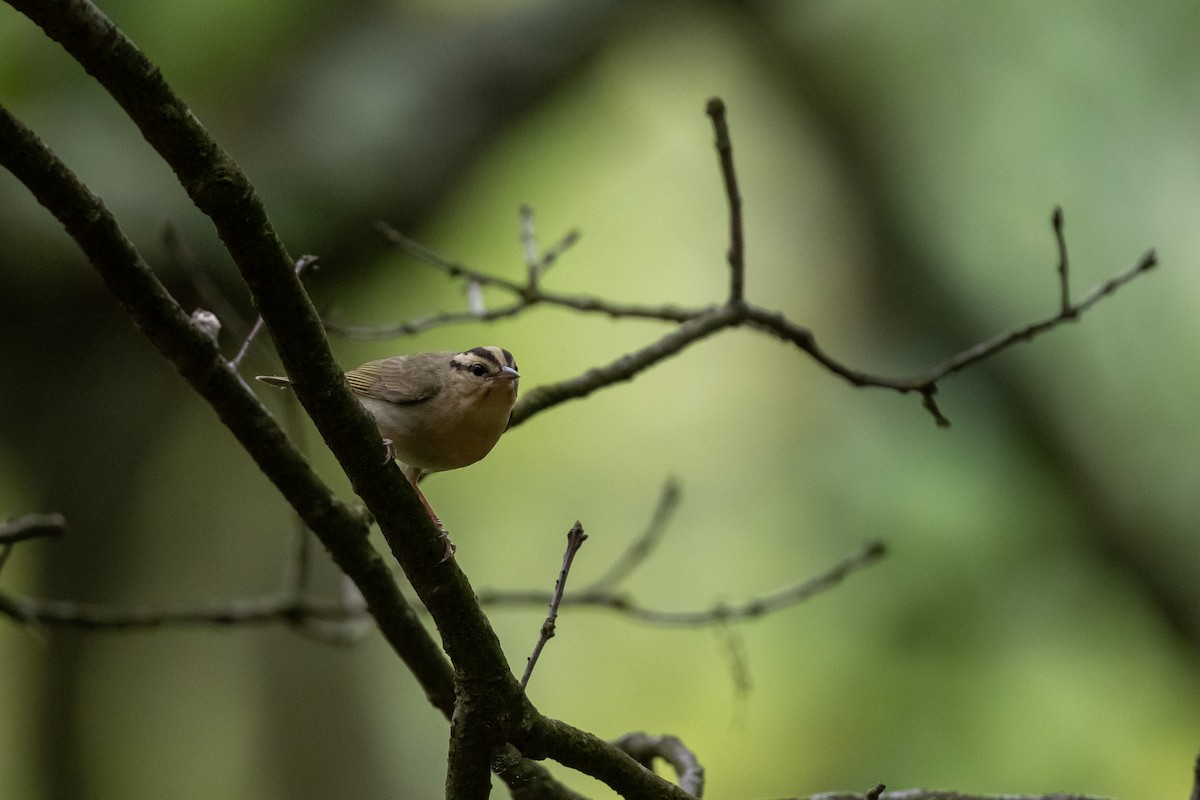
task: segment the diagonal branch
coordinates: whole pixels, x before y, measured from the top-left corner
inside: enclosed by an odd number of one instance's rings
[[[465,576],[454,561],[442,563],[438,533],[414,491],[395,464],[381,465],[377,430],[366,410],[353,397],[324,337],[321,323],[251,184],[132,42],[88,0],[7,0],[67,50],[114,97],[177,176],[191,199],[212,221],[252,293],[298,397],[381,530],[391,550],[437,626],[455,672],[450,684],[450,667],[401,596],[385,564],[366,539],[366,520],[331,496],[206,335],[195,328],[138,255],[104,208],[30,132],[6,114],[0,138],[0,158],[63,223],[139,326],[221,416],[314,531],[321,536],[341,568],[355,580],[384,631],[408,630],[413,646],[389,639],[421,682],[433,704],[447,714],[467,703],[474,718],[484,720],[488,750],[548,728],[517,684],[498,641]],[[574,763],[597,777],[619,752],[607,743],[597,758]],[[638,782],[647,794],[661,793],[671,785],[649,772]],[[540,741],[557,747],[550,736]]]
[[[631,542],[629,546],[603,574],[589,585],[586,591],[591,592],[610,590],[616,587],[645,560],[658,544],[674,511],[678,506],[680,498],[680,489],[678,481],[672,477],[664,483],[657,506],[645,530]]]
[[[367,539],[368,525],[362,515],[350,509],[327,488],[255,396],[217,350],[214,341],[197,329],[136,251],[105,207],[35,135],[0,107],[0,162],[28,187],[42,205],[58,218],[139,328],[214,410],[305,523],[319,536],[341,569],[355,581],[388,641],[414,673],[433,702],[447,709],[453,704],[450,671],[441,652],[404,599],[386,565]]]
[[[453,563],[438,566],[441,555],[438,534],[415,493],[394,464],[381,465],[378,433],[368,413],[353,397],[325,339],[319,317],[294,272],[294,264],[274,232],[259,197],[236,163],[215,143],[150,62],[95,6],[85,0],[8,0],[61,44],[109,91],[176,174],[192,201],[211,219],[251,291],[298,397],[381,529],[391,549],[442,633],[443,645],[458,669],[508,688],[496,694],[499,702],[517,703],[521,695],[494,634],[463,575]],[[441,709],[451,712],[445,684],[436,687]],[[208,342],[205,351],[216,356]]]

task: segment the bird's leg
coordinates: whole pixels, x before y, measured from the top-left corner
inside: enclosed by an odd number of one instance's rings
[[[439,531],[440,538],[444,541],[444,555],[439,563],[443,563],[452,559],[455,555],[456,547],[450,539],[447,531],[427,500],[418,485],[423,473],[412,474],[406,469],[404,473],[430,517],[432,521]]]

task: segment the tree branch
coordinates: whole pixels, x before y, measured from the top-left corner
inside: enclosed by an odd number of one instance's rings
[[[389,569],[367,539],[368,526],[362,516],[342,503],[322,482],[242,380],[217,351],[215,343],[195,327],[132,246],[102,203],[23,125],[0,106],[0,160],[66,228],[142,332],[206,400],[305,523],[319,536],[341,569],[355,581],[385,637],[416,676],[433,702],[448,710],[452,705],[452,681],[445,659],[399,591]]]
[[[540,716],[531,721],[522,738],[515,743],[522,752],[533,758],[549,758],[563,765],[577,769],[602,781],[624,798],[654,798],[658,800],[689,800],[692,796],[644,767],[622,750],[592,734],[559,721]]]
[[[456,562],[442,562],[438,532],[396,464],[381,465],[378,435],[372,420],[352,395],[323,335],[321,324],[255,192],[235,163],[220,149],[143,54],[95,6],[85,0],[7,0],[58,42],[110,92],[172,169],[197,207],[210,217],[248,286],[272,336],[297,396],[378,524],[391,550],[436,624],[456,677],[451,685],[448,666],[401,596],[381,558],[368,544],[363,516],[350,512],[318,481],[242,381],[160,285],[99,202],[28,131],[15,124],[6,125],[0,143],[5,164],[59,217],[143,331],[213,406],[273,480],[285,466],[296,483],[284,483],[280,488],[358,586],[380,623],[393,633],[406,627],[413,636],[409,646],[402,637],[392,643],[418,677],[434,705],[446,712],[465,704],[487,724],[489,752],[542,720],[518,686],[492,629]],[[590,762],[576,762],[587,774],[595,774]],[[648,786],[670,785],[651,774]]]
[[[887,553],[883,542],[871,542],[859,551],[815,576],[759,598],[754,598],[739,604],[719,604],[710,608],[685,611],[667,611],[638,605],[626,596],[608,591],[588,589],[563,595],[562,606],[582,606],[609,609],[644,623],[676,627],[705,626],[732,620],[756,618],[802,602],[835,586],[850,575],[882,558]],[[489,606],[537,605],[549,602],[551,593],[540,590],[525,591],[482,591],[479,597],[480,603]]]
[[[863,793],[837,792],[820,793],[809,796],[804,800],[1108,800],[1097,796],[1066,793],[1053,793],[1041,795],[975,795],[951,791],[932,790],[916,788],[896,791],[886,791],[873,795],[874,790]]]
[[[439,564],[441,549],[437,532],[416,495],[395,464],[381,465],[379,438],[370,416],[350,393],[341,370],[331,355],[317,314],[294,272],[294,265],[273,231],[258,196],[235,163],[220,149],[143,54],[102,13],[86,0],[9,0],[65,48],[114,96],[150,143],[169,164],[196,205],[211,218],[255,298],[297,395],[382,531],[390,547],[442,634],[443,644],[458,670],[494,689],[492,701],[510,708],[525,701],[504,659],[499,643],[462,573],[454,563]],[[452,706],[442,670],[437,691],[439,707],[448,714]],[[205,351],[210,361],[217,354],[206,340]],[[363,591],[374,609],[378,597]],[[116,292],[124,291],[119,281],[112,285]],[[213,361],[230,374],[223,361]],[[395,609],[407,607],[397,598]],[[415,613],[407,617],[416,625]]]
[[[281,594],[270,594],[252,598],[230,599],[207,603],[121,607],[71,601],[5,597],[0,612],[15,619],[33,621],[41,624],[90,630],[133,630],[196,625],[241,626],[306,623],[311,621],[352,622],[362,618],[369,611],[365,604],[356,605],[339,600],[317,600],[297,598]]]
[[[494,632],[456,562],[442,563],[438,533],[413,490],[394,464],[380,465],[378,435],[371,418],[351,394],[325,340],[320,321],[252,186],[140,51],[88,0],[7,0],[57,41],[110,92],[177,176],[190,198],[212,221],[253,296],[298,397],[379,526],[391,550],[436,623],[454,671],[404,600],[380,554],[367,542],[367,518],[340,501],[315,475],[205,332],[192,322],[159,282],[99,200],[27,129],[0,107],[0,159],[63,224],[139,328],[209,403],[356,585],[388,641],[414,673],[436,707],[453,716],[447,795],[466,798],[487,797],[489,762],[506,760],[505,775],[531,775],[551,786],[540,767],[516,758],[506,742],[537,758],[548,757],[592,775],[626,796],[680,798],[689,796],[596,736],[538,714],[511,673]],[[1021,340],[1028,339],[1080,313],[1156,263],[1151,250],[1134,269],[1113,278],[1073,305],[1069,300],[1066,250],[1058,213],[1054,223],[1060,251],[1060,314],[971,348],[920,379],[908,381],[873,377],[844,366],[819,350],[811,333],[776,313],[744,303],[744,251],[741,210],[723,104],[716,99],[709,104],[730,211],[730,296],[724,305],[691,311],[669,307],[654,309],[544,293],[537,287],[542,272],[573,239],[536,261],[530,218],[527,284],[517,284],[451,264],[446,273],[479,285],[491,284],[516,295],[516,304],[498,312],[509,317],[537,303],[555,303],[587,312],[668,320],[678,327],[654,343],[570,381],[533,390],[514,411],[514,424],[558,403],[627,379],[719,330],[746,325],[791,342],[852,384],[918,392],[939,423],[945,421],[933,401],[937,380]],[[688,615],[658,615],[676,625],[757,616],[820,591],[883,553],[882,545],[870,545],[858,556],[817,578],[744,606]]]
[[[1000,334],[957,353],[928,371],[905,379],[870,374],[842,363],[819,347],[812,331],[787,319],[782,313],[748,304],[744,300],[744,248],[741,207],[724,104],[715,97],[706,106],[716,134],[716,144],[730,210],[730,241],[728,255],[731,272],[730,296],[723,305],[699,309],[636,306],[588,297],[556,295],[540,289],[536,270],[528,268],[524,285],[449,260],[381,223],[378,228],[389,241],[448,276],[482,286],[492,286],[514,295],[516,302],[493,310],[442,314],[383,327],[355,326],[334,322],[327,323],[330,331],[360,338],[392,338],[450,324],[485,321],[511,317],[539,304],[555,305],[585,313],[601,313],[615,318],[632,317],[677,323],[676,329],[646,347],[571,379],[531,390],[517,403],[511,422],[516,425],[561,402],[584,397],[597,390],[630,379],[662,360],[725,328],[749,327],[795,345],[829,371],[855,386],[883,388],[903,393],[919,393],[923,406],[941,427],[951,424],[935,402],[939,381],[1020,342],[1027,341],[1081,315],[1094,304],[1158,263],[1153,249],[1147,252],[1133,267],[1113,277],[1073,303],[1070,298],[1067,250],[1061,209],[1056,209],[1051,221],[1058,252],[1059,310],[1056,314]],[[532,258],[527,242],[526,262]]]

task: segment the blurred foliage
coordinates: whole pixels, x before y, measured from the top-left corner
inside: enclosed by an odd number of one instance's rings
[[[484,463],[430,480],[425,491],[458,542],[460,563],[479,587],[550,587],[570,522],[579,517],[590,534],[572,581],[594,579],[646,522],[668,474],[681,480],[684,500],[665,542],[629,583],[640,601],[676,609],[750,597],[818,571],[874,536],[892,546],[885,562],[808,604],[728,631],[647,629],[605,612],[566,610],[530,689],[541,710],[608,737],[633,729],[677,733],[702,756],[712,797],[743,798],[923,785],[977,792],[1075,791],[1129,797],[1185,796],[1197,741],[1200,582],[1195,481],[1200,228],[1198,5],[1189,2],[961,3],[946,0],[721,4],[585,2],[251,3],[102,3],[149,55],[256,182],[292,252],[322,256],[311,291],[342,320],[382,323],[464,305],[459,287],[383,246],[370,227],[382,218],[465,264],[518,277],[517,206],[532,204],[544,245],[576,226],[585,234],[546,280],[553,289],[648,303],[708,304],[724,295],[725,207],[703,102],[715,94],[727,102],[746,211],[749,298],[809,326],[832,353],[869,371],[911,374],[988,335],[1053,312],[1057,302],[1050,209],[1062,204],[1077,294],[1157,248],[1163,265],[1072,324],[945,382],[940,403],[955,427],[939,431],[913,398],[847,387],[786,346],[749,332],[723,333],[629,383],[557,408],[514,431]],[[55,509],[71,520],[67,539],[21,546],[0,577],[5,592],[137,605],[246,596],[275,589],[287,567],[294,525],[284,505],[203,406],[135,334],[57,226],[6,173],[0,181],[0,515]],[[378,638],[338,649],[280,630],[196,630],[96,635],[0,626],[0,797],[440,797],[447,728]],[[163,225],[175,227],[193,261],[248,318],[249,304],[216,238],[113,102],[33,27],[5,6],[0,9],[0,97],[97,190],[187,306],[201,302],[195,283],[163,244]],[[391,342],[334,341],[346,365],[387,353],[499,343],[516,352],[527,389],[608,361],[653,339],[664,327],[537,310],[518,319]],[[524,664],[543,611],[493,615],[514,666]],[[730,641],[740,641],[752,684],[743,696],[731,679]],[[310,433],[312,456],[338,486],[333,461]],[[566,774],[583,791],[609,796],[587,780]],[[271,364],[265,341],[250,371]]]

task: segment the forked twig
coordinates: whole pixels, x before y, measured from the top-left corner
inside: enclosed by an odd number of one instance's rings
[[[676,328],[645,347],[563,382],[536,387],[525,395],[513,411],[513,426],[559,403],[586,396],[599,389],[625,381],[704,338],[727,328],[749,327],[795,345],[829,371],[857,387],[874,387],[921,395],[922,404],[940,427],[951,424],[936,403],[939,381],[1022,341],[1027,341],[1081,315],[1098,301],[1157,264],[1154,250],[1147,251],[1136,264],[1074,301],[1070,298],[1068,261],[1061,209],[1056,208],[1051,221],[1058,253],[1059,298],[1057,314],[997,335],[949,357],[934,368],[912,377],[891,378],[854,369],[823,351],[810,330],[787,319],[782,313],[747,303],[744,298],[745,263],[742,209],[724,103],[715,97],[705,107],[712,123],[729,212],[729,288],[727,300],[720,305],[688,309],[671,306],[640,306],[584,296],[561,295],[543,290],[539,281],[549,261],[575,242],[576,234],[568,234],[551,253],[538,255],[532,227],[532,211],[522,209],[522,235],[526,264],[526,279],[523,284],[457,263],[381,224],[379,229],[391,243],[445,274],[473,285],[494,287],[515,297],[514,302],[489,310],[473,309],[467,312],[449,312],[386,326],[355,326],[329,321],[328,330],[360,338],[392,338],[450,324],[496,320],[514,316],[536,305],[553,305],[585,313],[599,313],[615,318],[633,317],[675,323]]]
[[[670,611],[652,608],[638,604],[625,595],[606,591],[584,591],[564,594],[560,606],[583,606],[608,609],[643,623],[677,627],[697,627],[732,620],[757,618],[802,602],[835,586],[848,576],[876,562],[887,553],[883,542],[871,542],[856,552],[817,575],[762,596],[734,604],[720,603],[708,608],[685,611]],[[551,593],[539,590],[527,591],[485,590],[478,593],[480,603],[486,606],[519,606],[543,604],[553,599]]]

